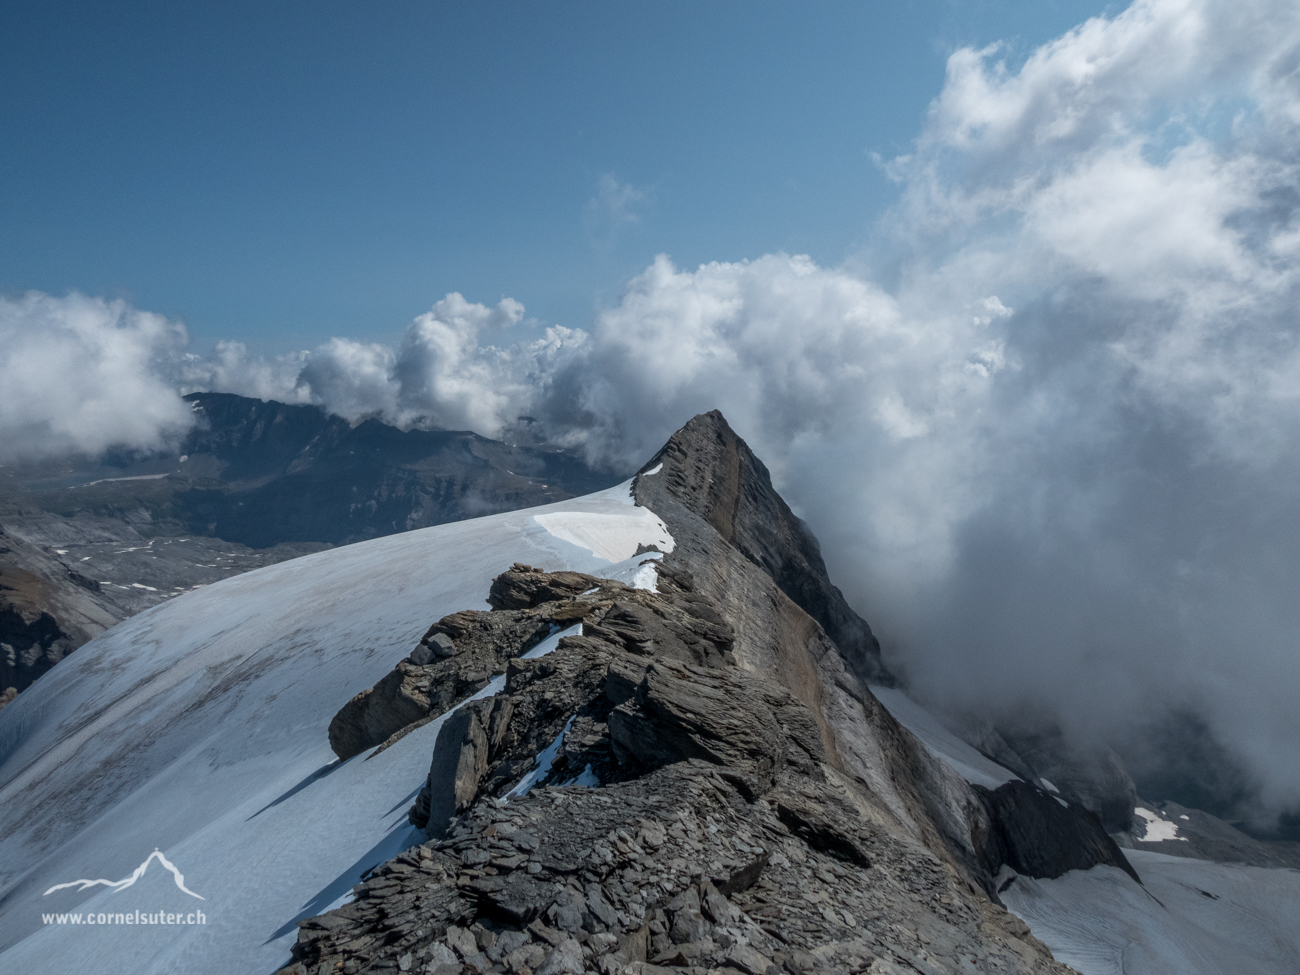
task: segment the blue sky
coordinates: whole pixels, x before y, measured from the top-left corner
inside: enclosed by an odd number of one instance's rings
[[[267,354],[314,346],[333,334],[388,340],[450,290],[490,304],[509,294],[543,322],[586,328],[597,304],[613,304],[625,282],[663,251],[683,267],[785,251],[835,266],[863,246],[895,191],[869,156],[906,152],[943,84],[945,59],[956,47],[1005,40],[1024,53],[1105,8],[1093,2],[956,0],[839,3],[74,3],[9,1],[0,20],[0,291],[80,292],[124,299],[187,323],[197,349],[231,338]]]

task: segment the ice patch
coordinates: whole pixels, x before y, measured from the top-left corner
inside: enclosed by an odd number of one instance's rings
[[[549,772],[564,738],[573,723],[574,718],[570,717],[562,730],[556,737],[549,747],[535,758],[535,767],[526,774],[503,798],[507,800],[514,797],[526,795],[534,785],[545,779]]]
[[[158,591],[155,587],[151,587],[143,584],[137,583],[132,583],[130,587],[152,591]]]
[[[556,538],[574,545],[610,562],[621,562],[634,557],[642,547],[655,549],[665,553],[672,552],[675,543],[665,524],[649,509],[635,504],[631,494],[631,480],[588,498],[606,501],[605,505],[541,513],[534,516],[534,521]]]
[[[556,649],[560,640],[569,636],[580,636],[582,632],[582,624],[578,623],[563,630],[557,630],[549,635],[523,655],[521,659],[535,659],[547,655]]]
[[[1136,814],[1146,821],[1145,835],[1140,838],[1139,842],[1160,842],[1170,840],[1176,840],[1187,841],[1187,838],[1178,836],[1178,827],[1176,823],[1162,819],[1159,814],[1141,807],[1135,807]]]
[[[657,593],[657,585],[658,573],[654,564],[663,558],[661,553],[644,553],[645,557],[639,560],[633,569],[620,571],[618,581],[622,581],[634,588]]]
[[[662,462],[661,462],[651,469],[645,472],[640,476],[651,476],[656,474],[661,471],[663,466]]]
[[[918,738],[929,751],[951,767],[968,782],[992,789],[1019,778],[1015,774],[994,762],[944,727],[931,713],[909,698],[899,689],[872,685],[870,689],[872,693],[899,723]]]
[[[1122,871],[1109,865],[1071,871],[1051,881],[1020,876],[998,893],[1009,909],[1027,923],[1034,935],[1048,945],[1056,959],[1085,975],[1216,975],[1243,973],[1258,975],[1300,971],[1300,871],[1256,868],[1165,855],[1145,850],[1124,851],[1144,881],[1141,887]]]
[[[1059,789],[1050,781],[1045,778],[1040,778],[1040,781],[1044,788],[1053,793],[1059,793]]]
[[[582,773],[580,773],[576,778],[559,784],[563,786],[578,786],[582,787],[595,788],[601,786],[601,781],[595,773],[591,764],[588,764]]]

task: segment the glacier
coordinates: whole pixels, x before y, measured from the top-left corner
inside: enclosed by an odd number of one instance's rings
[[[551,571],[566,569],[648,586],[657,552],[633,555],[639,547],[672,548],[663,523],[632,502],[630,481],[606,491],[569,501],[379,538],[278,564],[198,589],[122,622],[78,650],[0,713],[0,971],[74,973],[266,973],[288,961],[297,922],[345,900],[364,872],[423,838],[405,819],[425,776],[441,721],[431,722],[371,758],[369,751],[340,764],[328,746],[327,723],[350,696],[375,683],[412,650],[430,624],[453,611],[483,608],[491,579],[519,560]],[[204,925],[44,924],[44,914],[125,916],[134,912],[193,912],[195,902],[177,891],[170,875],[155,869],[124,890],[45,890],[81,877],[126,877],[156,848],[183,871],[189,887],[203,897]]]
[[[1283,975],[1300,971],[1300,870],[1269,869],[1166,855],[1152,851],[1125,849],[1124,853],[1144,881],[1141,886],[1119,868],[1102,865],[1068,872],[1052,880],[1021,876],[1005,866],[997,881],[1005,907],[1026,922],[1034,936],[1050,947],[1055,958],[1085,975]],[[991,789],[1019,777],[956,736],[934,715],[897,688],[874,686],[870,689],[891,714],[936,756],[969,782]],[[1149,822],[1154,819],[1163,828],[1150,834],[1154,840],[1177,839],[1177,827],[1139,806],[1135,812]],[[1044,779],[1042,784],[1054,793],[1057,788]]]

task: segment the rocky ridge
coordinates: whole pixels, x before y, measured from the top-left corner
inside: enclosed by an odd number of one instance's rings
[[[1001,907],[994,887],[1004,868],[1044,877],[1103,862],[1133,871],[1093,813],[1020,780],[994,791],[973,789],[898,724],[871,694],[865,681],[886,678],[873,636],[830,584],[813,540],[775,494],[765,470],[716,413],[683,427],[635,481],[634,496],[666,521],[677,547],[656,562],[658,593],[517,564],[492,583],[491,611],[442,619],[393,674],[343,708],[384,714],[366,738],[368,746],[419,710],[396,706],[398,697],[429,699],[438,680],[456,687],[414,721],[430,721],[444,702],[467,697],[475,682],[462,682],[457,657],[479,677],[499,673],[500,693],[467,703],[444,719],[411,820],[429,840],[370,873],[344,908],[301,923],[292,971],[514,972],[518,975],[567,971],[788,971],[1067,971]],[[580,621],[546,656],[528,660],[528,647]],[[848,649],[827,635],[833,626]]]
[[[353,904],[302,923],[291,972],[460,971],[534,973],[729,969],[756,975],[779,971],[1065,971],[1020,923],[962,877],[953,864],[889,828],[860,784],[830,766],[822,730],[809,709],[782,685],[736,666],[733,633],[681,569],[666,568],[657,594],[567,572],[560,580],[518,564],[493,583],[493,595],[529,593],[482,617],[527,612],[562,624],[581,617],[583,634],[565,637],[547,656],[523,660],[518,643],[508,649],[502,693],[460,707],[439,731],[428,780],[409,818],[427,829],[430,840],[377,869],[357,889]],[[509,792],[549,744],[553,752],[544,782],[522,796]],[[584,587],[564,600],[549,597]]]

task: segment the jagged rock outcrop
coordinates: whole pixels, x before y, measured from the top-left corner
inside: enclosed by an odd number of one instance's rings
[[[696,528],[688,523],[701,518],[721,539],[772,578],[781,591],[825,629],[859,678],[891,686],[896,682],[881,661],[879,644],[868,625],[846,602],[840,590],[831,583],[816,538],[774,489],[767,469],[717,410],[696,417],[674,435],[642,469],[642,475],[663,465],[654,476],[638,476],[635,487],[637,500],[663,518],[671,526]],[[689,530],[681,533],[689,546],[701,533]]]
[[[662,661],[650,664],[630,697],[609,713],[610,741],[620,764],[637,765],[651,769],[696,757],[724,767],[748,780],[750,790],[758,795],[768,792],[785,762],[788,745],[775,713],[781,709],[807,711],[782,688],[734,670],[708,669]],[[820,741],[815,743],[820,757]]]
[[[666,572],[663,599],[616,582],[572,572],[548,573],[518,563],[494,580],[488,599],[492,612],[464,611],[446,616],[431,627],[414,651],[376,685],[358,694],[337,713],[328,730],[332,749],[344,760],[385,742],[402,731],[438,715],[484,688],[492,677],[507,673],[510,665],[551,633],[583,622],[588,636],[635,654],[703,663],[719,663],[729,658],[733,635],[715,608],[693,595],[689,575]]]
[[[534,594],[502,599],[492,615],[531,612],[559,620],[583,619],[582,634],[562,638],[553,652],[535,659],[510,658],[501,694],[461,706],[441,725],[426,785],[409,815],[431,831],[429,842],[382,866],[358,888],[354,903],[301,924],[294,973],[378,971],[555,973],[730,969],[754,975],[819,971],[1012,971],[1065,972],[1025,929],[962,878],[954,867],[882,820],[865,787],[829,764],[822,730],[811,711],[784,686],[737,666],[731,629],[682,567],[664,569],[657,594],[574,574],[549,580],[527,566],[516,566],[493,582],[493,593]],[[526,794],[507,794],[529,771],[542,782]]]
[[[571,573],[547,574],[516,564],[491,585],[493,613],[477,614],[475,626],[523,612],[560,626],[582,623],[547,655],[529,659],[513,644],[503,653],[503,690],[443,718],[426,782],[408,816],[429,841],[379,868],[357,889],[357,901],[320,918],[303,920],[291,972],[376,971],[557,973],[727,969],[761,975],[780,971],[1065,972],[1019,921],[1001,909],[993,883],[1003,865],[1026,873],[1125,861],[1092,815],[1032,788],[980,794],[899,725],[871,693],[865,681],[886,679],[873,637],[827,580],[815,543],[776,495],[765,470],[716,413],[688,423],[635,481],[634,494],[669,525],[676,548],[656,562],[658,593]],[[1033,850],[1042,832],[1064,831],[1057,849]],[[813,611],[839,634],[842,648]]]
[[[406,727],[438,714],[483,689],[492,677],[505,673],[507,661],[528,651],[551,632],[555,623],[547,615],[528,609],[500,612],[463,611],[443,618],[431,627],[414,651],[375,686],[358,694],[337,713],[328,730],[331,747],[342,761],[382,743]]]
[[[732,640],[730,629],[694,593],[689,575],[665,573],[659,594],[575,573],[557,573],[554,581],[529,566],[516,565],[493,582],[493,592],[533,593],[537,600],[556,594],[565,583],[577,595],[564,600],[530,603],[524,608],[499,610],[485,616],[531,613],[549,621],[552,630],[581,620],[583,633],[561,638],[554,654],[531,660],[516,654],[504,665],[505,685],[502,693],[490,701],[474,702],[449,717],[440,730],[427,782],[411,812],[411,822],[438,836],[450,817],[464,811],[483,785],[490,795],[511,784],[532,767],[533,758],[563,735],[563,746],[554,759],[551,774],[574,777],[588,770],[603,781],[628,777],[630,766],[654,768],[666,762],[654,760],[642,747],[651,740],[653,723],[635,703],[646,698],[650,672],[672,667],[695,667],[702,674],[722,679]],[[752,711],[737,714],[732,707],[733,722],[753,722]],[[530,601],[520,596],[504,602],[519,607]],[[690,735],[681,735],[677,747],[689,748]],[[725,729],[714,727],[712,738],[715,742]],[[640,763],[630,749],[643,749]],[[707,725],[707,718],[697,714],[697,725]],[[722,708],[711,713],[718,722]],[[702,744],[692,754],[703,754]]]
[[[1025,717],[1015,722],[1005,717],[997,728],[984,721],[966,730],[966,738],[985,754],[1031,783],[1043,784],[1069,802],[1096,813],[1107,833],[1123,833],[1133,828],[1133,812],[1137,799],[1136,785],[1113,750],[1103,744],[1070,742],[1059,727],[1049,721],[1032,722]]]
[[[983,800],[992,824],[984,855],[988,868],[995,873],[1003,864],[1022,874],[1037,878],[1056,878],[1070,870],[1106,865],[1121,868],[1141,884],[1140,878],[1114,840],[1107,833],[1095,813],[1067,802],[1023,781],[1016,780],[992,790],[977,785],[973,787]]]

